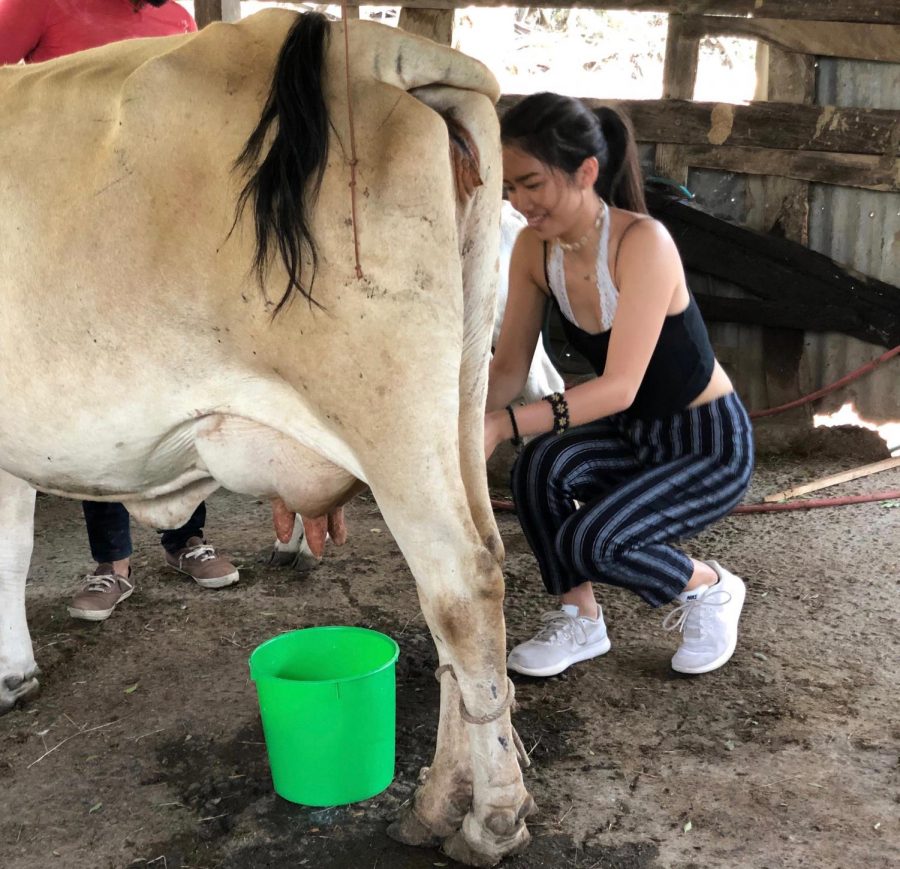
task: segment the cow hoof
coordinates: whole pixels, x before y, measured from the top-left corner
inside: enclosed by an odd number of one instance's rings
[[[35,668],[23,676],[7,676],[0,683],[0,716],[10,711],[22,700],[38,691],[39,683],[36,677],[39,669]]]
[[[505,841],[493,843],[482,850],[474,847],[466,838],[462,829],[444,841],[441,849],[448,857],[467,866],[480,867],[493,867],[506,857],[517,854],[526,849],[530,841],[530,834],[524,824],[520,824],[516,835]]]
[[[416,816],[411,804],[402,809],[400,815],[394,822],[390,824],[387,830],[388,835],[394,840],[404,844],[419,847],[435,847],[440,843],[440,839]]]
[[[306,573],[318,566],[319,560],[310,554],[301,550],[297,552],[273,548],[261,554],[260,561],[271,567],[291,569],[301,573]]]

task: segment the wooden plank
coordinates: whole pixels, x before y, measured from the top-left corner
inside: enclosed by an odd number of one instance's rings
[[[624,100],[604,102],[622,108],[631,117],[638,141],[691,145],[725,144],[748,147],[869,154],[896,154],[900,142],[900,111],[883,109],[863,109],[808,105],[802,106],[788,102],[755,102],[745,105],[677,100]],[[605,101],[584,100],[593,107]]]
[[[807,0],[546,0],[528,4],[535,8],[576,8],[606,10],[623,10],[698,15],[702,14],[763,17],[763,18],[900,24],[900,4],[895,0]],[[450,0],[404,0],[405,8],[436,8],[449,9],[463,6],[492,7],[511,5],[508,0]],[[369,5],[361,0],[351,0],[348,5]],[[293,0],[274,0],[294,5]]]
[[[700,37],[684,37],[685,16],[673,14],[669,16],[663,75],[663,99],[671,99],[692,100],[696,82]],[[687,184],[688,168],[681,147],[661,142],[655,149],[655,171],[658,176],[671,179],[682,185]]]
[[[863,316],[851,306],[815,305],[795,301],[789,298],[782,300],[766,300],[750,298],[734,298],[693,291],[705,321],[766,327],[766,330],[789,331],[834,332],[853,336],[870,343],[880,343],[881,334],[864,321]],[[783,401],[794,399],[800,393],[796,391]],[[787,288],[779,287],[787,293]],[[689,275],[688,283],[692,286]]]
[[[398,26],[408,32],[423,36],[436,42],[448,46],[452,44],[455,14],[454,9],[422,8],[415,9],[402,6],[400,13]]]
[[[240,5],[240,0],[195,0],[194,7],[194,16],[199,30],[215,21],[237,21],[241,18]]]
[[[584,103],[592,108],[612,104],[630,116],[638,142],[690,145],[723,144],[750,147],[884,155],[896,155],[900,150],[900,111],[885,109],[866,109],[803,105],[786,102],[755,102],[745,105],[677,100],[602,100],[583,98]],[[497,108],[501,114],[521,99],[521,95],[503,95]]]
[[[788,240],[756,232],[712,216],[651,186],[646,191],[650,212],[666,226],[675,241],[687,269],[732,283],[762,300],[784,306],[780,325],[805,327],[818,309],[822,328],[854,335],[889,348],[900,344],[900,288],[845,269],[830,258]],[[729,300],[710,297],[720,312],[715,319],[741,322],[772,323],[772,318],[761,319],[752,309],[760,302],[749,300]],[[803,319],[785,320],[798,305],[804,308]],[[767,310],[777,314],[780,309],[773,305]]]
[[[684,158],[688,166],[759,175],[772,175],[841,186],[900,193],[900,161],[895,156],[886,159],[871,155],[839,154],[820,152],[802,152],[774,149],[759,149],[724,146],[718,147],[682,146]]]
[[[808,246],[809,182],[771,176],[747,176],[747,187],[751,206],[748,210],[747,223],[765,233],[774,234],[804,246]],[[801,396],[800,367],[805,345],[805,331],[810,325],[794,325],[793,328],[765,328],[762,335],[767,407],[781,406]],[[765,91],[759,90],[756,97],[798,104],[812,104],[815,99],[815,58],[809,55],[783,51],[776,47],[764,44],[759,46],[766,63]],[[812,429],[812,411],[810,405],[802,405],[780,416],[778,424],[795,426],[805,429]]]
[[[669,15],[668,28],[663,75],[663,99],[693,100],[698,62],[699,43],[702,35],[697,36],[686,35],[686,30],[690,23],[690,18],[682,15]]]
[[[782,501],[804,494],[885,471],[900,467],[900,457],[896,457],[869,464],[853,469],[827,476],[793,488],[765,496],[763,501],[770,503]]]
[[[685,26],[685,35],[698,37],[711,36],[727,36],[757,39],[785,50],[814,55],[891,62],[900,62],[900,25],[810,21],[790,21],[756,18],[749,19],[718,16],[692,16]]]

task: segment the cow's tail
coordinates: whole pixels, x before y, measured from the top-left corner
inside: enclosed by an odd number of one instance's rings
[[[330,25],[328,19],[320,13],[300,14],[291,28],[279,54],[269,95],[257,125],[235,163],[236,168],[249,175],[238,200],[235,225],[252,199],[256,241],[254,269],[263,287],[271,256],[277,252],[288,274],[287,285],[273,312],[277,315],[295,289],[312,303],[311,291],[318,261],[317,251],[310,227],[310,213],[319,191],[327,161],[329,120],[323,89],[323,65]],[[312,263],[312,273],[306,289],[301,282],[304,247]],[[260,163],[259,156],[272,131],[271,146]]]

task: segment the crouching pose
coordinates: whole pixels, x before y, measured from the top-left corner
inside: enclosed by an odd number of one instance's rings
[[[611,645],[592,585],[597,582],[629,588],[654,607],[679,602],[663,626],[682,630],[683,640],[671,663],[676,672],[699,674],[721,667],[734,652],[745,589],[742,580],[713,561],[694,560],[672,545],[725,516],[743,498],[753,467],[752,431],[747,413],[715,356],[696,303],[687,287],[678,251],[664,227],[647,216],[633,135],[625,120],[611,109],[590,110],[577,100],[544,92],[523,99],[502,120],[504,182],[511,203],[528,219],[511,256],[508,304],[490,372],[485,434],[488,457],[502,440],[538,435],[525,446],[512,471],[512,489],[517,513],[549,594],[560,596],[561,609],[544,615],[538,634],[509,653],[508,668],[532,676],[549,676],[608,651]],[[598,377],[518,408],[509,404],[522,389],[548,296],[559,309],[568,340],[590,361]]]

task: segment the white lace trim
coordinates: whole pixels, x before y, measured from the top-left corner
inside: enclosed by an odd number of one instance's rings
[[[601,206],[603,213],[596,266],[596,283],[599,295],[601,322],[601,331],[606,331],[611,328],[617,306],[618,292],[612,281],[608,264],[608,254],[610,227],[609,210],[605,202],[601,201]],[[553,242],[549,250],[547,266],[550,290],[558,302],[563,316],[579,329],[583,329],[576,320],[568,297],[565,280],[564,253],[558,242]]]

